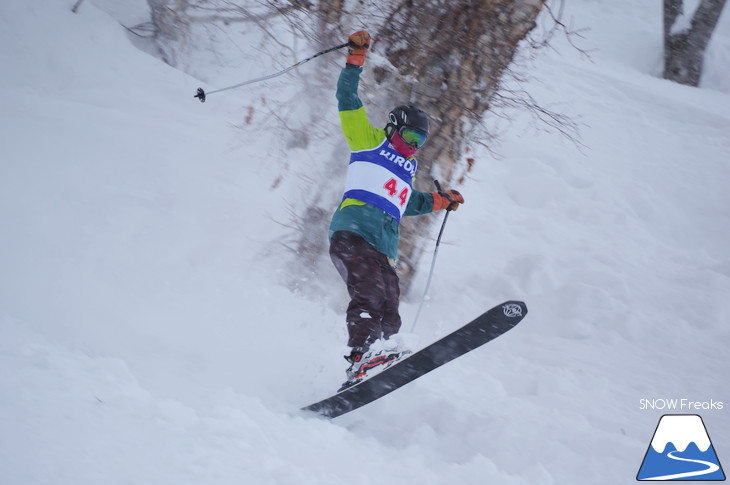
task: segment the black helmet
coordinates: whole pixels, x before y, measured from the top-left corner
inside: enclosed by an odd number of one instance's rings
[[[429,135],[429,119],[427,114],[415,106],[409,105],[402,105],[393,109],[388,116],[388,121],[385,128],[387,137],[390,141],[392,134],[399,131],[401,127],[406,126],[420,131],[426,135]]]

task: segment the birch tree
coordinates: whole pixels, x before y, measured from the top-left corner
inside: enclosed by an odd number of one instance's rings
[[[683,0],[664,0],[663,11],[664,39],[664,78],[683,84],[693,86],[698,86],[701,78],[704,58],[704,54],[725,4],[727,0],[700,0],[695,11],[691,13]]]

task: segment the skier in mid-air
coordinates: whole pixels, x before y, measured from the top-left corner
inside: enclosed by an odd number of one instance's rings
[[[389,113],[386,128],[376,128],[369,123],[364,107],[358,95],[359,80],[371,39],[367,31],[358,31],[347,38],[350,46],[345,65],[339,76],[336,94],[342,129],[351,151],[344,196],[332,219],[329,231],[331,259],[345,282],[351,299],[346,316],[350,353],[344,357],[351,364],[346,373],[349,383],[361,379],[366,369],[384,361],[382,355],[374,356],[370,346],[381,339],[386,347],[394,348],[393,341],[388,341],[402,327],[399,312],[399,279],[395,270],[401,217],[424,214],[445,209],[455,210],[465,200],[457,190],[440,193],[421,192],[413,188],[417,165],[416,154],[429,136],[429,118],[422,110],[410,105],[398,106]]]

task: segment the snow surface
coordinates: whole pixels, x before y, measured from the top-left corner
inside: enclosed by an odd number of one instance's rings
[[[297,409],[329,394],[342,382],[345,292],[330,264],[308,275],[287,247],[297,235],[290,214],[319,196],[329,211],[345,177],[323,171],[322,159],[348,157],[338,132],[333,88],[343,54],[331,54],[272,81],[213,96],[203,106],[191,97],[200,84],[212,89],[275,71],[311,54],[314,48],[301,40],[281,55],[269,55],[289,43],[281,25],[281,44],[265,43],[250,30],[251,41],[208,57],[199,51],[187,67],[204,81],[167,66],[139,49],[119,23],[145,19],[144,1],[86,0],[76,16],[69,11],[74,2],[6,0],[0,3],[0,423],[0,484],[328,484],[332,483],[505,484],[632,484],[660,415],[698,410],[641,409],[640,399],[685,398],[695,402],[722,401],[726,407],[700,411],[721,461],[729,460],[730,224],[730,15],[725,11],[708,51],[702,90],[658,80],[661,57],[661,1],[567,1],[564,20],[573,28],[589,27],[577,42],[592,58],[586,59],[561,36],[529,66],[529,90],[542,104],[570,115],[581,124],[582,149],[556,133],[539,129],[526,112],[514,112],[494,153],[475,146],[476,167],[461,188],[468,202],[449,219],[426,309],[410,340],[423,343],[435,340],[505,299],[523,299],[531,312],[511,333],[368,406],[331,422],[300,413]],[[421,280],[402,304],[402,313],[408,329],[424,286]],[[312,195],[312,180],[334,187]],[[420,262],[424,281],[431,260],[428,253]]]

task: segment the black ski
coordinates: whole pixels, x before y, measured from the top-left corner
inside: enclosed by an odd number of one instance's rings
[[[527,313],[527,306],[521,301],[507,301],[491,309],[459,329],[426,347],[378,374],[321,401],[302,408],[304,410],[316,412],[328,418],[332,418],[342,415],[374,401],[458,357],[485,344],[508,331],[520,322]]]

